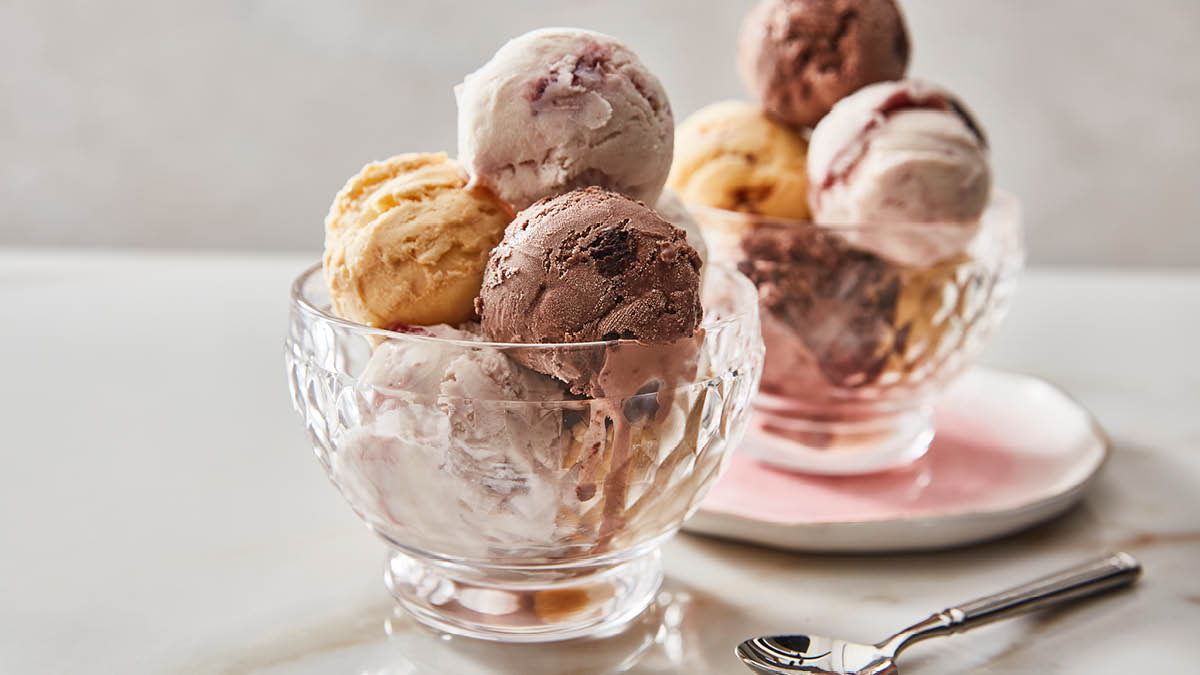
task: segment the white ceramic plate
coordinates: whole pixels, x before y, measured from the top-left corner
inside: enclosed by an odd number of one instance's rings
[[[937,433],[928,454],[908,467],[860,476],[823,476],[792,473],[764,465],[741,453],[735,454],[728,469],[684,530],[792,550],[818,552],[875,552],[936,549],[979,542],[1012,533],[1061,514],[1078,501],[1109,455],[1108,438],[1088,411],[1055,386],[1031,376],[983,368],[970,369],[943,394],[935,405]]]

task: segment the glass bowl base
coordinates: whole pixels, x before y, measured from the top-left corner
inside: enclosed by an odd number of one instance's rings
[[[794,401],[760,393],[742,448],[743,452],[767,464],[798,472],[831,475],[854,475],[882,471],[907,465],[922,457],[928,450],[934,434],[932,407],[928,405],[900,411],[862,410],[829,412],[799,405]]]
[[[393,549],[389,553],[385,570],[385,583],[397,602],[420,622],[432,628],[456,635],[501,642],[547,642],[582,637],[601,637],[618,632],[624,625],[639,615],[652,601],[663,579],[661,555],[656,545],[632,558],[597,567],[505,567],[483,568],[444,562]]]

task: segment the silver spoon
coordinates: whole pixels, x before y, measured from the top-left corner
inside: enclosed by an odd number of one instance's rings
[[[1130,554],[1119,552],[1036,580],[1021,586],[944,610],[874,645],[859,644],[821,636],[793,635],[754,638],[740,643],[734,652],[752,671],[772,675],[788,675],[799,673],[850,675],[892,675],[896,674],[895,657],[905,648],[924,639],[960,632],[998,620],[1008,618],[1064,601],[1119,587],[1133,582],[1141,573],[1141,566]]]

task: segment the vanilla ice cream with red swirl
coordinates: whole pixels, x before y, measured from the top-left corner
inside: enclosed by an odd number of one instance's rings
[[[630,49],[615,38],[592,31],[570,28],[545,28],[521,35],[502,46],[490,60],[455,88],[458,110],[458,158],[472,175],[472,185],[486,186],[518,211],[540,199],[594,184],[654,205],[667,178],[673,152],[674,123],[670,105],[662,84]]]
[[[961,252],[978,230],[979,219],[990,199],[991,181],[987,142],[981,128],[964,104],[944,88],[911,79],[870,85],[839,101],[813,131],[808,152],[809,199],[815,222],[840,232],[849,243],[902,265],[926,266]]]

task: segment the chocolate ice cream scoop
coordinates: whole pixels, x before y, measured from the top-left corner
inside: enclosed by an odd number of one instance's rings
[[[646,345],[667,345],[693,336],[702,316],[699,294],[700,258],[682,231],[664,220],[645,204],[601,188],[589,187],[537,202],[518,214],[489,260],[476,306],[485,332],[492,340],[519,343],[574,343],[630,339]],[[528,358],[527,366],[562,379],[577,393],[600,395],[604,379],[599,372],[606,358],[605,350],[584,348],[549,357],[543,349]]]
[[[762,0],[744,19],[739,42],[739,66],[744,81],[766,110],[780,120],[804,127],[813,127],[839,99],[870,83],[902,78],[908,65],[910,46],[904,19],[894,0]]]

